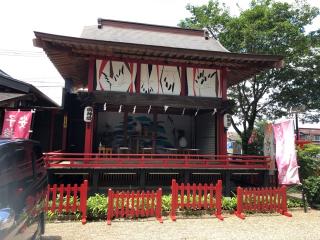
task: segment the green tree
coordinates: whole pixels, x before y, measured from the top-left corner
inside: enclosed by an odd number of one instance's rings
[[[228,89],[228,96],[236,101],[235,116],[232,120],[233,126],[242,139],[243,153],[249,153],[248,142],[253,132],[255,121],[265,116],[273,118],[286,114],[290,107],[300,104],[299,96],[303,90],[308,89],[310,80],[306,77],[303,63],[309,66],[320,56],[314,50],[319,43],[319,31],[307,35],[304,28],[314,20],[319,14],[319,10],[310,6],[304,1],[298,1],[295,5],[267,0],[257,0],[251,2],[249,9],[240,12],[240,16],[231,16],[227,8],[216,1],[210,0],[207,5],[199,6],[187,5],[187,9],[191,12],[192,16],[181,21],[179,25],[186,28],[205,28],[229,50],[233,52],[246,53],[272,54],[284,56],[286,66],[280,70],[273,69],[255,76]],[[319,83],[319,74],[310,69],[314,75],[313,84]],[[312,108],[319,109],[319,105],[315,102]],[[293,94],[298,100],[292,101]],[[298,91],[292,93],[293,89]]]

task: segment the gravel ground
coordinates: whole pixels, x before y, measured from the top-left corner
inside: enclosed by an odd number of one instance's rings
[[[192,239],[192,240],[199,239],[203,240],[208,239],[235,239],[239,240],[243,239],[247,240],[251,239],[258,240],[274,239],[281,240],[281,239],[300,240],[306,239],[311,240],[320,240],[320,211],[313,210],[305,213],[301,210],[292,211],[293,217],[291,218],[275,214],[268,215],[266,214],[256,214],[248,216],[245,220],[241,220],[233,215],[225,215],[224,222],[209,216],[205,216],[201,218],[183,218],[179,217],[176,222],[172,222],[169,218],[164,218],[164,223],[160,224],[153,218],[142,220],[118,220],[112,221],[112,225],[108,226],[105,222],[88,222],[85,226],[78,222],[66,222],[50,223],[46,225],[46,235],[42,238],[45,240],[72,240],[76,239],[81,240],[129,239],[146,239],[150,240],[157,239],[179,239],[183,240]]]

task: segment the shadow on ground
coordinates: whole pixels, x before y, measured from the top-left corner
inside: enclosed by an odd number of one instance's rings
[[[62,240],[62,237],[60,236],[41,236],[41,240]]]

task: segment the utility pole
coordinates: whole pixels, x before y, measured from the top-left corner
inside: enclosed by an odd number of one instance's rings
[[[298,118],[298,111],[293,112],[295,113],[295,122],[296,122],[295,126],[296,124],[295,129],[296,127],[295,131],[296,129],[296,140],[298,141],[300,137],[299,138],[299,133]],[[305,213],[307,213],[307,205],[305,196],[304,191],[302,186],[302,198],[304,210]],[[300,180],[303,182],[303,179]]]

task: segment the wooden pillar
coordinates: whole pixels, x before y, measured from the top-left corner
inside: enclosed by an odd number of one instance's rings
[[[224,114],[220,112],[219,111],[216,115],[218,116],[216,117],[217,123],[217,141],[218,139],[217,144],[218,142],[217,147],[218,147],[217,152],[218,155],[226,155],[227,153],[227,138],[225,129],[224,124]]]
[[[91,58],[89,61],[88,72],[88,82],[87,89],[88,87],[88,92],[92,92],[94,87],[94,77],[95,59]]]
[[[92,122],[89,122],[85,123],[85,141],[84,152],[87,153],[91,153],[92,151],[92,146],[93,128],[93,122],[95,118],[95,111],[94,109]],[[94,59],[90,59],[89,61],[88,72],[88,92],[92,92],[93,91],[94,75],[95,60]]]
[[[181,78],[180,76],[181,84],[181,89],[180,96],[185,96],[186,94],[186,84],[187,80],[186,75],[186,66],[184,65],[182,66],[181,67]]]
[[[126,109],[124,113],[123,120],[124,124],[123,125],[124,139],[123,146],[127,146],[129,145],[128,140],[128,130],[127,132],[128,128],[128,112]]]
[[[224,123],[224,111],[222,108],[222,111],[218,112],[217,115],[217,128],[218,142],[218,149],[217,153],[220,155],[226,155],[227,153],[227,131],[225,130]],[[227,100],[227,88],[226,69],[224,68],[221,70],[220,79],[221,97],[223,102],[224,101]]]
[[[189,170],[185,170],[184,173],[184,182],[185,184],[190,183],[190,178],[191,172]]]
[[[136,93],[138,94],[140,93],[141,85],[141,63],[139,62],[137,62],[137,76],[136,74],[137,79],[135,87],[136,89]]]
[[[86,123],[85,130],[85,141],[84,152],[87,153],[91,153],[92,151],[92,136],[93,128],[93,124],[92,122],[90,123]]]
[[[64,113],[63,122],[62,137],[62,149],[63,151],[66,150],[67,138],[67,131],[68,121],[68,117],[67,113]]]
[[[146,173],[146,172],[143,168],[141,171],[140,169],[140,189],[145,189],[146,185],[146,180],[145,179],[146,175],[145,177]]]
[[[269,170],[265,170],[265,172],[264,170],[262,174],[263,176],[263,187],[268,187],[269,185]]]
[[[53,147],[54,131],[55,121],[56,111],[54,110],[52,110],[51,115],[50,130],[50,138],[49,147],[49,151],[53,151]]]
[[[153,151],[155,154],[156,150],[156,146],[157,132],[157,116],[158,116],[156,112],[154,112],[153,115],[153,124],[152,139],[152,145]]]
[[[92,176],[92,193],[97,193],[98,191],[98,185],[99,171],[93,171]]]
[[[224,183],[225,181],[225,196],[230,197],[231,195],[231,174],[230,170],[225,170],[225,175],[224,173],[225,178]]]

